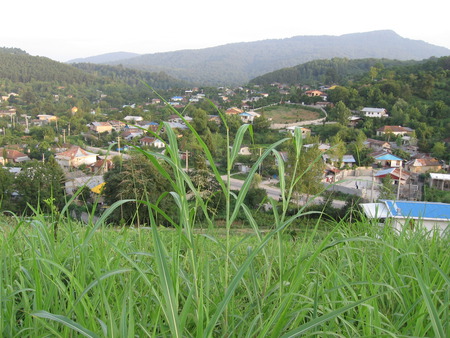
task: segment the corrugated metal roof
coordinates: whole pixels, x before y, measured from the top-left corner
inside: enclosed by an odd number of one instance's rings
[[[395,156],[391,154],[387,154],[374,158],[377,160],[391,160],[402,161],[402,159]]]
[[[450,220],[450,204],[434,202],[425,202],[405,201],[383,200],[388,209],[390,214],[395,217],[403,217],[407,218],[409,217],[413,218],[432,219]]]

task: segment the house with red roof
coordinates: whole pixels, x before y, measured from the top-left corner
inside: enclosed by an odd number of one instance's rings
[[[60,166],[64,168],[77,168],[82,165],[91,165],[97,161],[97,154],[89,152],[85,150],[78,146],[74,146],[69,149],[63,152],[55,154],[55,159]]]
[[[20,163],[25,162],[30,160],[30,158],[25,154],[19,151],[14,149],[10,149],[0,148],[0,162],[3,166],[7,163]]]

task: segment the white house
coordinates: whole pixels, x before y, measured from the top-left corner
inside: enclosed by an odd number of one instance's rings
[[[159,139],[154,137],[149,137],[147,136],[140,139],[140,144],[143,146],[149,146],[159,148],[163,148],[165,147],[165,143]]]
[[[437,230],[442,234],[449,229],[450,219],[450,204],[434,202],[401,201],[389,200],[382,200],[378,203],[364,203],[360,204],[364,212],[368,218],[381,220],[380,222],[390,220],[391,224],[395,229],[400,231],[406,226],[414,229],[418,226],[422,226],[429,230]]]
[[[311,134],[311,129],[303,127],[297,126],[288,126],[287,128],[286,126],[286,131],[292,135],[293,137],[296,129],[298,128],[301,132],[302,137],[303,139],[307,137]]]
[[[361,111],[365,117],[376,117],[374,118],[389,117],[385,108],[380,108],[364,107]]]
[[[243,123],[253,123],[254,119],[261,116],[260,114],[252,111],[248,112],[244,112],[240,114],[239,115]]]
[[[124,121],[129,122],[138,122],[143,121],[143,117],[139,116],[126,116],[124,119]]]

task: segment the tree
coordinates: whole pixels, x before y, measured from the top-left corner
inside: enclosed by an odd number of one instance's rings
[[[320,193],[323,189],[322,181],[323,175],[323,171],[325,166],[321,156],[323,154],[319,149],[317,144],[309,148],[302,148],[298,157],[296,155],[293,138],[289,146],[287,167],[286,169],[288,185],[294,184],[294,191],[297,195],[306,194],[306,201],[308,201],[310,196]]]
[[[393,180],[391,176],[389,174],[387,175],[381,179],[381,187],[380,185],[381,190],[380,192],[379,199],[393,199],[395,196],[395,185],[393,184]]]
[[[253,124],[253,128],[255,133],[263,133],[268,131],[270,127],[271,123],[269,120],[264,117],[264,115],[260,115],[262,116],[256,117],[254,119]]]
[[[344,102],[340,101],[339,101],[333,109],[333,112],[335,115],[338,123],[344,126],[347,126],[349,122],[349,119],[351,115],[351,111],[347,107]]]
[[[445,144],[442,142],[436,142],[432,148],[432,155],[438,158],[442,158],[441,159],[447,154],[447,150]]]
[[[119,200],[130,199],[141,201],[146,201],[156,205],[171,216],[176,215],[175,209],[175,203],[168,197],[158,200],[162,195],[172,190],[170,183],[157,169],[151,162],[142,155],[132,155],[132,158],[123,163],[119,160],[115,160],[113,169],[104,174],[105,187],[103,193],[106,203],[110,205]],[[137,202],[130,202],[123,205],[118,209],[114,211],[111,217],[111,221],[115,223],[124,223],[129,225],[134,224],[138,225],[150,223],[148,205]],[[164,218],[155,214],[156,221],[166,225],[167,223]]]
[[[44,201],[53,198],[54,204],[57,208],[61,208],[65,204],[64,193],[64,182],[65,176],[63,171],[52,156],[48,161],[43,163],[36,160],[27,162],[23,169],[18,175],[15,184],[15,189],[19,195],[17,206],[17,211],[29,213],[32,211],[27,206],[48,212],[49,205]]]
[[[13,174],[6,169],[0,167],[0,209],[3,210],[9,210],[11,207],[11,196],[14,190],[14,185],[13,187],[14,179],[14,174]]]

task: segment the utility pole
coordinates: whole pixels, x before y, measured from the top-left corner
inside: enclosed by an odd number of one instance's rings
[[[66,142],[66,138],[65,135],[66,131],[67,130],[63,129],[63,144],[67,143]]]
[[[120,148],[120,136],[117,137],[118,148],[119,156],[121,155]]]
[[[372,168],[372,177],[371,192],[371,196],[370,194],[371,198],[370,199],[373,204],[374,200],[373,196],[374,188],[374,171]]]
[[[402,164],[400,164],[400,169],[398,183],[397,195],[396,199],[399,200],[400,194],[401,177],[402,175]]]

